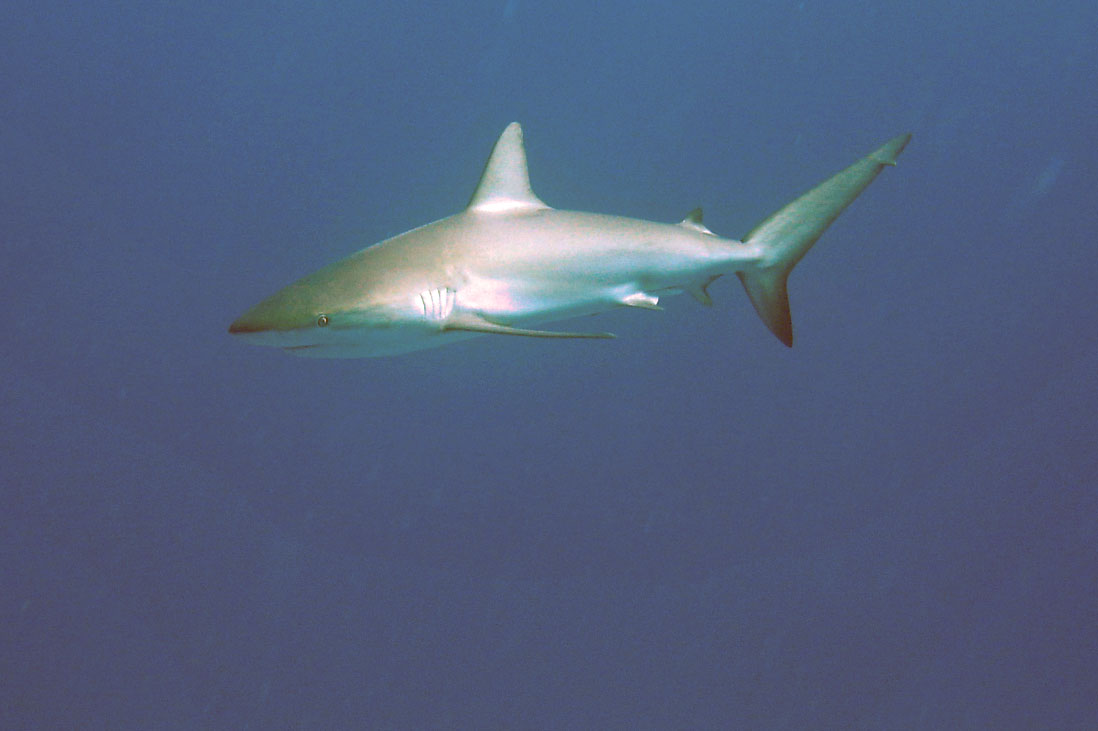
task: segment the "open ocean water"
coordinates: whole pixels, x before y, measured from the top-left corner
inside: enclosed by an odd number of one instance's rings
[[[575,2],[6,2],[0,10],[0,272],[0,726],[5,729],[562,728],[1097,728],[1098,713],[1098,6],[1093,2]],[[619,310],[577,325],[617,332],[617,341],[551,341],[489,336],[406,356],[369,360],[309,361],[235,342],[225,328],[242,310],[292,280],[368,244],[461,209],[498,134],[512,119],[524,123],[533,188],[549,205],[675,222],[700,204],[713,231],[736,238],[791,198],[901,131],[915,133],[907,150],[827,232],[790,279],[797,347],[787,351],[759,322],[735,277],[713,284],[714,308],[674,297],[663,312]]]

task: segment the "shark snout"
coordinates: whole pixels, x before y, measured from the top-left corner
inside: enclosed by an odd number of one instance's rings
[[[261,304],[249,309],[239,316],[229,325],[228,332],[235,336],[239,336],[246,340],[254,342],[266,335],[278,329],[278,321],[271,317],[271,313]]]
[[[255,322],[244,316],[233,321],[229,326],[228,333],[235,335],[259,333],[269,329],[263,325]]]
[[[283,334],[314,325],[315,314],[310,309],[300,307],[299,303],[292,297],[287,296],[286,289],[248,308],[229,325],[228,332],[252,342],[261,342],[263,336]]]
[[[258,305],[238,316],[228,327],[229,334],[246,342],[258,345],[280,345],[286,334],[280,326],[277,318],[272,317],[268,308]]]
[[[272,329],[269,323],[245,313],[232,322],[228,327],[228,331],[233,337],[255,345],[279,345],[278,332]]]
[[[329,315],[316,313],[310,303],[302,304],[299,299],[279,293],[251,307],[236,318],[228,327],[229,334],[245,342],[255,345],[288,348],[310,347],[331,339],[333,329],[328,327],[330,320]]]

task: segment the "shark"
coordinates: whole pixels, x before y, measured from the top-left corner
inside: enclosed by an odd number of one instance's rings
[[[900,134],[768,216],[740,240],[721,237],[705,227],[700,207],[677,223],[662,223],[621,216],[554,209],[537,197],[531,186],[521,126],[516,121],[506,127],[493,148],[468,205],[458,213],[377,243],[296,281],[248,309],[228,326],[230,334],[248,343],[278,348],[292,355],[323,358],[353,358],[398,355],[485,335],[561,339],[599,339],[615,337],[610,333],[543,329],[545,324],[623,307],[658,310],[664,297],[684,292],[703,305],[713,304],[707,288],[721,276],[736,274],[761,321],[785,346],[793,346],[793,333],[787,283],[791,271],[828,227],[885,167],[893,166],[912,135]]]

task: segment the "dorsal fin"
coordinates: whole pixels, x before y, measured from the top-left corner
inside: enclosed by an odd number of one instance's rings
[[[703,218],[703,212],[702,208],[698,207],[689,212],[685,218],[681,221],[679,225],[699,231],[708,234],[713,234],[702,222]]]
[[[550,208],[534,194],[530,185],[521,127],[518,122],[512,122],[504,131],[496,143],[483,171],[481,178],[467,208],[481,212],[493,213],[527,211]]]

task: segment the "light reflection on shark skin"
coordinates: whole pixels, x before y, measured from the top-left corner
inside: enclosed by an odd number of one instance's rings
[[[228,330],[242,340],[308,357],[347,358],[393,355],[439,346],[479,334],[548,338],[611,338],[610,333],[534,329],[530,326],[625,307],[658,310],[660,297],[685,292],[704,305],[712,304],[706,288],[719,277],[736,273],[764,324],[788,347],[793,343],[787,288],[788,274],[831,223],[885,167],[892,165],[911,137],[901,134],[766,218],[741,241],[718,236],[703,225],[701,209],[694,209],[679,223],[660,223],[618,216],[552,209],[535,195],[530,185],[521,127],[512,122],[497,141],[470,202],[460,213],[415,229],[362,250],[297,281],[244,312]]]

